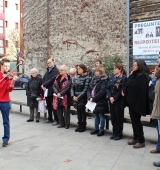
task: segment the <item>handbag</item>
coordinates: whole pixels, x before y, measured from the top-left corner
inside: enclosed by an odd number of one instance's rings
[[[38,112],[43,113],[47,112],[46,111],[45,100],[39,100],[38,103]]]
[[[38,96],[38,92],[36,91],[31,91],[30,99],[31,98],[32,99],[36,99]]]

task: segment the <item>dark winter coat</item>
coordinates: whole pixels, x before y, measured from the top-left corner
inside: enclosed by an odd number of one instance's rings
[[[89,85],[89,80],[90,80],[88,76],[87,77],[87,73],[85,73],[82,75],[75,76],[75,77],[72,84],[71,89],[71,97],[73,98],[74,96],[78,97],[78,103],[77,101],[78,106],[84,106],[87,102],[87,92]]]
[[[72,81],[71,77],[68,75],[67,74],[68,78],[68,85],[67,88],[60,92],[60,90],[62,86],[62,85],[66,80],[67,82],[67,80],[65,77],[60,83],[61,77],[61,75],[58,75],[55,80],[56,82],[57,80],[58,85],[58,89],[53,83],[53,93],[57,94],[58,93],[62,94],[60,95],[62,96],[67,95],[68,104],[70,105],[71,101],[70,103],[71,97],[70,92]]]
[[[103,76],[97,76],[99,77],[94,77],[91,82],[89,88],[87,92],[87,97],[89,101],[91,97],[94,103],[95,102],[97,104],[95,109],[94,112],[94,113],[99,114],[103,114],[108,112],[108,102],[106,98],[107,81],[107,78]],[[94,88],[94,97],[92,97],[92,91]]]
[[[151,117],[153,119],[160,119],[160,70],[158,70],[155,75],[157,79],[155,89],[155,97],[154,101],[152,114]]]
[[[38,101],[36,99],[32,99],[31,97],[31,93],[34,92],[36,92],[38,98],[40,95],[40,94],[44,93],[43,92],[41,88],[42,82],[42,77],[39,75],[38,74],[35,78],[31,76],[31,78],[30,78],[28,83],[27,84],[26,90],[27,100],[27,106],[34,107],[38,107]]]
[[[124,87],[124,85],[126,81],[126,77],[127,76],[123,75],[117,77],[114,75],[111,77],[110,78],[107,85],[107,98],[110,99],[110,97],[113,97],[115,102],[113,102],[121,105],[122,101],[122,97],[123,99],[121,92]]]
[[[137,77],[138,71],[134,71],[127,79],[126,84],[123,90],[123,92],[125,95],[127,105],[133,109],[134,111],[140,115],[145,116],[150,114],[150,110],[149,95],[149,80],[145,74],[138,76]]]
[[[56,66],[54,66],[51,70],[50,72],[48,67],[47,70],[47,71],[44,76],[42,82],[43,86],[47,88],[48,90],[48,96],[53,96],[53,88],[52,87],[56,77],[59,73],[59,72]]]

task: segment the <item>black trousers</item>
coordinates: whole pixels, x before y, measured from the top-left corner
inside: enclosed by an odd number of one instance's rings
[[[116,102],[113,104],[110,103],[110,107],[111,121],[113,128],[113,135],[115,136],[122,137],[123,133],[123,127],[124,113],[124,109],[121,107],[121,103],[118,102],[117,104]]]
[[[69,106],[67,112],[63,106],[58,106],[57,112],[59,120],[60,125],[65,126],[63,125],[68,125],[69,127],[70,123],[70,108]]]
[[[83,106],[78,106],[77,109],[78,118],[78,122],[80,123],[84,122],[82,123],[86,123],[86,116],[85,105]]]
[[[129,110],[132,123],[133,133],[133,138],[134,140],[138,140],[140,144],[141,143],[144,143],[145,141],[143,129],[143,126],[141,122],[141,115],[137,113],[130,107],[129,106]]]
[[[57,111],[53,109],[52,103],[53,99],[53,96],[49,96],[45,98],[46,100],[48,112],[48,119],[49,121],[53,121],[52,114],[53,111],[54,119],[54,120],[58,122],[58,120]]]

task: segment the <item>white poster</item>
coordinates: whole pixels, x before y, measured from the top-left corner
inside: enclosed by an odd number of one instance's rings
[[[143,59],[146,61],[147,65],[157,65],[157,59],[159,55],[160,49],[160,20],[153,20],[155,21],[151,21],[143,22],[133,23],[133,58],[134,60],[139,59]]]

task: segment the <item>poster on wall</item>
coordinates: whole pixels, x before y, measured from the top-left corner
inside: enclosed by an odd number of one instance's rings
[[[153,20],[155,21],[151,21],[143,22],[133,23],[133,60],[140,59],[144,59],[147,65],[157,65],[157,59],[160,55],[160,20]]]

